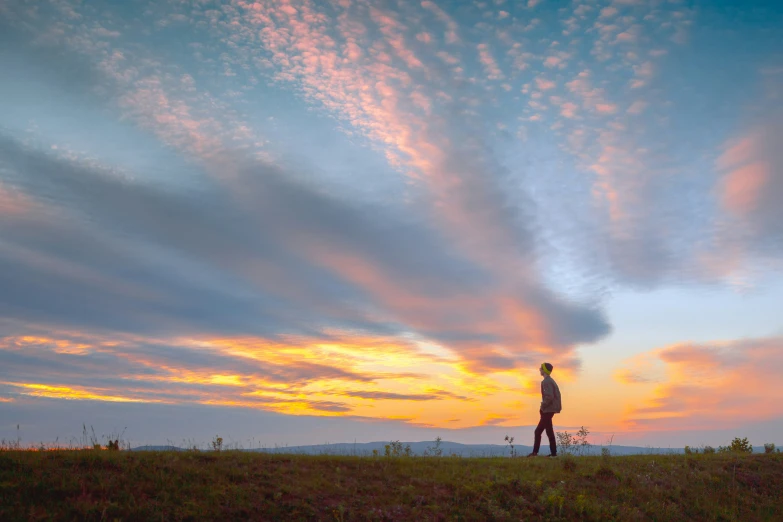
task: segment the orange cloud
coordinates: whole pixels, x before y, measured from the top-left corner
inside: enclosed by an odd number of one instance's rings
[[[28,396],[72,400],[92,400],[108,402],[132,402],[157,403],[162,401],[115,395],[104,393],[108,390],[99,390],[80,387],[76,387],[62,386],[34,383],[1,382],[1,384],[18,389],[19,394]]]
[[[666,430],[695,429],[717,429],[730,427],[742,422],[774,418],[783,415],[783,389],[775,385],[783,371],[783,337],[761,339],[717,342],[706,344],[678,344],[643,354],[629,361],[629,367],[619,371],[614,377],[622,383],[631,385],[643,383],[654,385],[650,396],[641,404],[631,407],[624,417],[624,422],[629,430],[647,429]]]
[[[41,361],[31,366],[13,366],[18,359],[8,359],[15,380],[0,383],[0,388],[14,394],[54,399],[181,404],[188,403],[261,409],[294,415],[349,415],[375,419],[405,419],[410,422],[444,426],[459,410],[460,421],[450,427],[478,426],[489,416],[516,418],[519,414],[519,389],[533,389],[531,384],[516,372],[484,376],[475,374],[446,350],[427,343],[393,338],[362,337],[346,332],[327,332],[326,338],[287,338],[274,341],[256,338],[153,339],[136,336],[101,337],[83,333],[59,333],[0,338],[0,362],[8,352],[24,353],[26,358]],[[78,353],[71,349],[75,345],[83,348]]]

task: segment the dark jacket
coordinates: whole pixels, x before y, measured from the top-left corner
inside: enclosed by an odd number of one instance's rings
[[[541,383],[542,402],[541,403],[540,411],[546,413],[560,413],[562,408],[561,397],[560,391],[558,385],[551,376],[546,375]]]

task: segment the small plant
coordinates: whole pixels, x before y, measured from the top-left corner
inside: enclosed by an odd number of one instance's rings
[[[612,434],[612,436],[608,439],[606,443],[608,447],[604,447],[601,449],[601,453],[602,457],[607,458],[612,455],[611,454],[611,446],[612,448],[614,434]]]
[[[223,448],[223,438],[219,436],[216,436],[211,442],[212,449],[217,452],[220,452]]]
[[[685,455],[689,455],[698,454],[699,452],[698,448],[690,448],[692,447],[686,445],[684,449],[684,453]]]
[[[91,425],[91,433],[88,434],[85,423],[83,423],[83,445],[89,448],[96,450],[102,449],[102,445],[100,443],[98,438],[95,433],[94,427]]]
[[[563,468],[565,471],[572,472],[576,470],[576,461],[572,454],[566,453],[563,458],[562,461]]]
[[[557,443],[564,454],[576,454],[583,455],[591,446],[586,437],[589,435],[589,430],[583,426],[582,426],[578,432],[573,435],[566,431],[556,433]]]
[[[8,439],[9,440],[4,439],[0,440],[0,450],[21,450],[21,445],[20,426],[18,423],[16,427],[17,431],[17,435],[16,440]]]
[[[705,454],[712,454],[716,453],[716,449],[711,446],[707,445],[703,448],[702,452]]]
[[[425,451],[424,455],[427,456],[441,457],[443,450],[441,447],[442,439],[439,435],[438,437],[437,435],[434,446],[429,446]]]
[[[552,508],[552,517],[558,517],[562,516],[562,512],[565,501],[565,497],[563,491],[559,488],[548,488],[542,495],[541,501]]]
[[[561,432],[556,432],[557,445],[562,453],[566,455],[570,455],[574,451],[575,445],[575,437],[566,431]]]
[[[112,451],[119,451],[120,449],[119,443],[119,439],[112,440],[110,439],[107,444],[106,449]]]
[[[515,437],[506,435],[504,440],[507,442],[510,449],[510,454],[511,458],[515,458],[517,455],[514,445],[514,438]]]
[[[595,509],[594,502],[588,495],[584,494],[578,494],[576,498],[575,509],[578,514],[583,516],[587,515],[591,515]]]
[[[775,452],[775,444],[771,443],[765,443],[764,446],[765,454],[770,454]]]

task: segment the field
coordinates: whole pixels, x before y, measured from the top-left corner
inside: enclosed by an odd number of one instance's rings
[[[0,520],[104,520],[108,521],[239,520],[663,520],[783,520],[783,454],[644,455],[620,457],[496,458],[420,457],[363,457],[274,455],[235,451],[136,452],[97,450],[17,451],[0,451]]]

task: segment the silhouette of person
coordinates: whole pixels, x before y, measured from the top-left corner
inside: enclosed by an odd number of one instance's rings
[[[535,437],[533,451],[527,457],[532,457],[537,456],[541,444],[542,432],[546,431],[547,436],[550,444],[550,453],[549,457],[557,457],[557,449],[553,426],[553,415],[561,412],[562,407],[560,390],[557,384],[551,376],[553,365],[545,362],[540,366],[539,371],[543,379],[541,383],[541,387],[542,399],[540,409],[540,420],[534,432]]]

